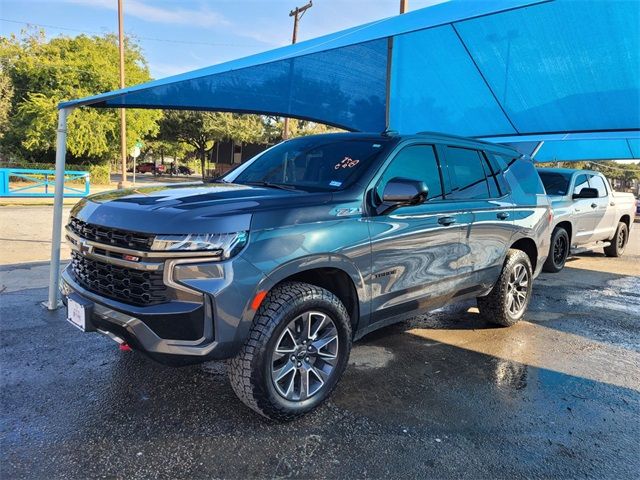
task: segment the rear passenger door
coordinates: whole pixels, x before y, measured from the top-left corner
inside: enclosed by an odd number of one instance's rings
[[[598,175],[590,175],[589,180],[590,187],[598,190],[598,198],[592,199],[591,207],[594,218],[594,225],[593,234],[591,238],[591,242],[606,240],[610,238],[614,235],[617,226],[616,209],[609,205],[611,199],[606,185],[602,177]]]
[[[596,223],[594,211],[595,199],[573,199],[574,226],[575,232],[573,236],[574,242],[579,245],[589,243],[593,237]],[[579,194],[583,188],[591,188],[589,184],[589,174],[577,174],[574,178],[572,189],[569,193],[571,195]]]
[[[371,324],[390,322],[415,311],[440,306],[456,294],[459,259],[467,252],[462,233],[466,230],[471,216],[461,210],[458,202],[445,200],[443,196],[442,175],[435,147],[430,144],[410,144],[399,150],[374,181],[370,194],[372,204],[378,205],[387,182],[392,178],[399,177],[424,181],[429,189],[428,200],[423,204],[398,208],[387,214],[377,215],[373,213],[368,217],[372,254],[372,273],[370,281],[372,315]]]
[[[472,214],[472,220],[464,231],[467,252],[461,258],[458,265],[460,274],[465,274],[464,283],[467,288],[491,286],[498,277],[514,231],[513,214],[513,204],[498,161],[481,150],[450,145],[444,148],[449,181],[449,187],[445,193],[445,199],[457,203]]]

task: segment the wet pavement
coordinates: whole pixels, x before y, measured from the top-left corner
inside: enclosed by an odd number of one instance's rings
[[[0,478],[245,478],[249,477],[374,478],[388,477],[485,478],[637,478],[640,465],[640,241],[637,227],[627,256],[611,260],[598,253],[573,258],[564,271],[556,275],[544,274],[536,281],[533,301],[524,321],[512,328],[496,328],[481,321],[472,303],[448,308],[371,334],[355,345],[348,369],[329,403],[306,417],[287,424],[276,424],[256,416],[236,399],[228,383],[223,363],[213,363],[176,369],[159,365],[134,352],[120,352],[113,342],[97,334],[82,334],[66,323],[62,311],[47,313],[38,304],[46,295],[38,265],[1,267],[6,289],[0,296],[0,363],[1,369]]]

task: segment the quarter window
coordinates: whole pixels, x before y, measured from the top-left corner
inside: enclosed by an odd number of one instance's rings
[[[504,176],[504,172],[513,161],[514,159],[489,152],[485,152],[495,179],[499,187],[501,195],[505,195],[510,193],[510,189]]]
[[[415,180],[424,181],[428,188],[428,199],[442,199],[442,188],[438,163],[433,145],[413,145],[404,148],[397,154],[383,175],[376,190],[379,199],[382,199],[384,188],[389,180],[398,177]]]
[[[490,193],[484,170],[480,153],[475,150],[452,147],[446,147],[447,154],[446,155],[452,186],[451,192],[446,195],[447,199],[485,199],[490,198]]]

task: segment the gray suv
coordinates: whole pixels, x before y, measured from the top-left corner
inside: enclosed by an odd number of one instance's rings
[[[456,301],[476,297],[481,315],[494,324],[509,326],[521,319],[530,300],[533,280],[544,263],[549,249],[551,209],[533,164],[508,147],[433,133],[410,135],[344,133],[297,138],[274,146],[212,183],[152,186],[93,195],[75,206],[66,229],[73,259],[62,275],[61,290],[68,309],[68,320],[83,331],[98,331],[163,363],[180,364],[228,358],[232,388],[246,405],[264,416],[285,421],[305,413],[324,401],[336,385],[347,364],[352,342],[379,328]]]

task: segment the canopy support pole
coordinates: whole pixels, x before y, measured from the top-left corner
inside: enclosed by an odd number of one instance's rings
[[[532,161],[544,144],[545,143],[543,139],[541,142],[540,140],[532,152],[530,157],[531,157]]]
[[[63,108],[59,110],[56,144],[55,189],[54,202],[50,268],[48,300],[45,305],[48,310],[56,310],[60,305],[58,292],[59,286],[61,237],[63,205],[64,179],[66,152],[67,124],[67,118],[72,109],[68,108]]]

